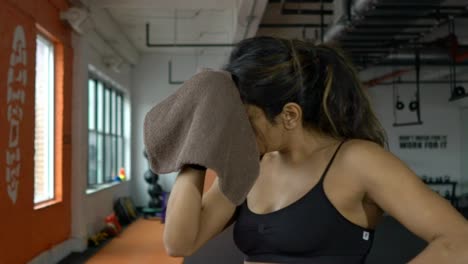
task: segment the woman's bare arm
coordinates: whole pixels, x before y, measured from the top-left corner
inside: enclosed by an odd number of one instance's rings
[[[468,263],[468,222],[448,202],[425,185],[405,164],[392,154],[373,143],[357,140],[346,145],[345,162],[356,173],[355,178],[361,182],[368,196],[386,212],[394,217],[412,232],[430,244],[409,263],[413,264],[450,263]]]
[[[191,255],[210,239],[222,231],[235,212],[236,206],[229,201],[221,192],[219,188],[218,180],[216,179],[209,191],[203,194],[203,188],[205,171],[193,169],[189,167],[185,167],[181,172],[177,178],[169,199],[166,216],[166,221],[164,233],[164,244],[169,255],[179,257]]]

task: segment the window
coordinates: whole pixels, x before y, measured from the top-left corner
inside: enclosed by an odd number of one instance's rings
[[[35,130],[34,147],[35,151],[34,156],[34,204],[45,202],[55,198],[54,148],[54,118],[54,107],[55,103],[54,98],[55,79],[54,54],[54,43],[39,34],[36,40],[36,69],[35,92]]]
[[[123,93],[116,89],[111,85],[96,78],[90,78],[88,81],[88,125],[89,137],[88,154],[88,188],[94,188],[100,185],[112,182],[119,173],[120,169],[124,167],[124,109],[124,100]]]

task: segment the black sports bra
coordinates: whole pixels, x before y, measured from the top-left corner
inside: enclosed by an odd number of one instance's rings
[[[327,197],[323,188],[323,181],[338,151],[343,143],[341,143],[326,168],[319,182],[304,196],[292,204],[275,212],[264,214],[257,214],[249,210],[247,201],[238,207],[236,213],[236,221],[234,229],[234,240],[237,246],[245,255],[245,260],[253,262],[290,263],[337,264],[356,264],[364,263],[373,242],[374,231],[359,226],[349,221],[339,213]]]

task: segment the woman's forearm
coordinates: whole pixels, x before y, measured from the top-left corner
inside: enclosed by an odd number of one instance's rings
[[[444,263],[457,264],[461,264],[468,263],[468,230],[466,231],[462,231],[458,234],[443,236],[437,238],[430,242],[426,248],[417,256],[408,263],[411,264],[439,264]]]
[[[171,256],[184,256],[190,253],[195,242],[200,224],[201,202],[205,171],[192,169],[193,168],[185,167],[178,176],[171,192],[167,207],[165,228],[164,233],[164,241],[166,249]]]

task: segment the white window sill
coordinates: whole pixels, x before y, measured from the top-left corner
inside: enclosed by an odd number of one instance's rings
[[[113,182],[99,185],[95,187],[90,188],[88,187],[86,191],[86,194],[89,195],[105,190],[111,188],[127,181],[128,180],[121,182]]]

